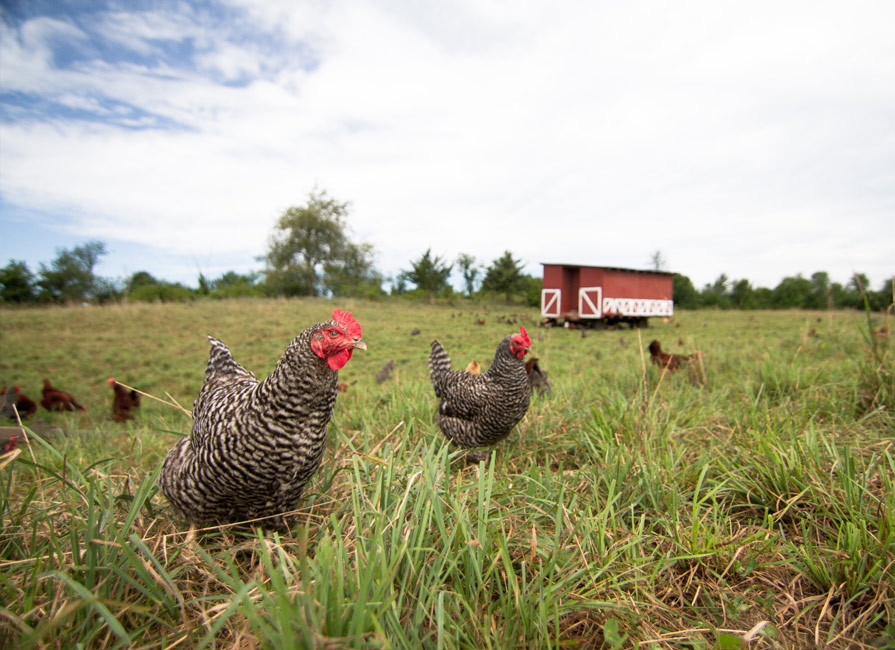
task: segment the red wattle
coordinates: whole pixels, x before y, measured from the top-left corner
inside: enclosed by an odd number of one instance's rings
[[[330,368],[334,370],[339,370],[349,361],[353,352],[352,348],[334,353],[327,357],[327,362]]]

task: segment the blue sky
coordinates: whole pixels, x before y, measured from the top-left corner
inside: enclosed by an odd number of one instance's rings
[[[354,238],[374,243],[380,270],[393,275],[428,248],[450,260],[465,251],[486,264],[509,249],[536,275],[544,261],[646,268],[655,250],[699,287],[723,274],[774,287],[785,276],[825,270],[842,283],[856,270],[868,274],[875,288],[895,273],[895,47],[891,36],[895,7],[891,2],[612,2],[522,3],[482,0],[425,3],[376,1],[80,2],[5,2],[0,10],[0,261],[25,260],[32,269],[52,260],[57,249],[101,238],[109,249],[97,272],[119,278],[143,269],[161,278],[195,284],[197,275],[259,269],[274,222],[283,209],[302,204],[315,186],[349,205]]]

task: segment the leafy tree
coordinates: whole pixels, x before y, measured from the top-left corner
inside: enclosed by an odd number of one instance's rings
[[[850,297],[848,292],[844,285],[834,281],[830,286],[830,290],[831,300],[834,306],[838,308],[844,307],[849,304]]]
[[[507,302],[510,302],[512,295],[520,293],[524,290],[525,284],[521,270],[523,265],[520,260],[514,259],[511,252],[507,250],[502,257],[495,259],[488,268],[482,284],[482,291],[500,293],[505,295]]]
[[[858,294],[868,289],[870,285],[868,276],[866,274],[857,272],[852,275],[848,284],[848,288]]]
[[[263,295],[263,288],[258,284],[259,276],[257,273],[241,274],[231,270],[224,273],[220,277],[209,282],[210,296],[215,299],[243,297],[246,296],[258,296]]]
[[[376,298],[385,294],[381,288],[383,277],[375,269],[373,265],[374,253],[373,245],[369,243],[356,244],[347,241],[339,259],[331,259],[325,262],[323,266],[324,272],[323,283],[334,296]]]
[[[729,279],[723,272],[715,281],[714,283],[705,285],[701,293],[701,301],[704,306],[715,307],[728,308],[730,303],[728,291]]]
[[[699,307],[700,301],[700,297],[698,292],[689,277],[675,272],[672,277],[672,289],[675,306],[684,309],[695,309]]]
[[[426,292],[430,303],[434,302],[435,293],[447,287],[447,281],[452,269],[452,264],[445,262],[440,256],[432,257],[430,248],[416,260],[411,262],[412,270],[400,272],[398,282],[408,281],[414,283],[417,288]]]
[[[377,277],[372,268],[372,246],[368,244],[354,244],[349,240],[347,223],[348,205],[330,198],[325,191],[315,189],[310,192],[307,205],[289,208],[281,215],[269,240],[269,250],[265,257],[267,281],[275,291],[288,295],[304,294],[310,296],[328,293],[344,293],[352,283],[369,284]]]
[[[765,287],[761,287],[754,289],[752,298],[754,309],[771,309],[774,305],[774,293],[772,289]]]
[[[200,295],[206,296],[210,294],[211,288],[209,282],[203,273],[200,272],[198,278],[198,288],[197,293]]]
[[[530,307],[540,307],[541,292],[543,287],[543,278],[529,275],[522,275],[522,288],[521,292],[524,297],[526,305]]]
[[[126,283],[127,290],[131,291],[142,286],[159,284],[159,280],[146,271],[139,271],[132,274]]]
[[[36,298],[35,285],[35,277],[24,261],[10,260],[8,264],[0,270],[0,301],[7,303],[14,303],[21,304],[33,302]]]
[[[808,306],[811,296],[813,287],[811,281],[798,274],[794,276],[785,277],[774,290],[774,306],[778,308],[803,308]]]
[[[465,253],[460,253],[457,259],[456,264],[463,276],[467,296],[472,296],[475,290],[475,284],[481,269],[476,263],[476,257]]]
[[[391,283],[391,295],[404,295],[407,291],[407,281],[408,283],[407,271],[400,271]]]
[[[830,280],[828,272],[815,272],[811,277],[812,290],[804,305],[806,308],[823,310],[831,307],[832,293]]]
[[[732,281],[730,292],[730,301],[733,307],[739,309],[752,309],[754,306],[754,292],[750,282],[744,279]]]
[[[164,281],[160,281],[153,284],[143,284],[132,290],[128,293],[128,300],[144,302],[185,302],[194,299],[196,294],[194,291],[180,283],[172,283]]]
[[[895,304],[895,276],[893,276],[883,281],[879,292],[882,301],[885,306],[884,308],[889,306]]]
[[[93,240],[69,250],[59,249],[55,260],[48,266],[41,264],[38,283],[41,299],[57,302],[79,302],[94,299],[109,288],[95,276],[93,270],[100,257],[107,253],[104,242]]]

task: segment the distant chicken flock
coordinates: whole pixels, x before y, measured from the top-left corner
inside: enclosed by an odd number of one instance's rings
[[[301,498],[304,487],[320,466],[337,395],[349,389],[337,376],[356,350],[367,350],[360,323],[350,314],[335,309],[330,320],[314,324],[293,339],[268,377],[260,380],[234,360],[225,344],[209,336],[211,348],[203,385],[195,402],[191,434],[177,442],[165,457],[159,479],[161,490],[181,518],[190,524],[264,523],[284,526]],[[485,372],[474,359],[464,370],[453,370],[450,357],[439,341],[432,341],[428,362],[430,378],[437,401],[436,423],[450,444],[465,451],[466,462],[486,461],[491,447],[506,438],[526,414],[533,391],[546,396],[552,387],[535,357],[525,358],[531,351],[531,339],[522,325],[518,332],[506,335],[498,344],[492,363]],[[140,406],[140,393],[110,377],[107,382],[113,392],[112,417],[115,422],[127,422]],[[0,389],[0,413],[6,417],[26,419],[35,415],[39,406],[16,387]],[[73,395],[43,381],[40,406],[49,411],[87,411]],[[650,359],[665,373],[701,358],[701,354],[679,355],[665,353],[656,339],[649,344]],[[392,359],[377,374],[377,383],[386,381],[395,367]],[[4,444],[4,455],[16,447],[15,434]]]

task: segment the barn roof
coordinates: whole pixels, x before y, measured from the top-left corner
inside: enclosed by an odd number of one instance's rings
[[[602,269],[635,273],[644,273],[672,276],[674,272],[654,270],[635,269],[607,266],[589,265],[565,263],[547,263],[541,262],[541,266],[553,266]]]

